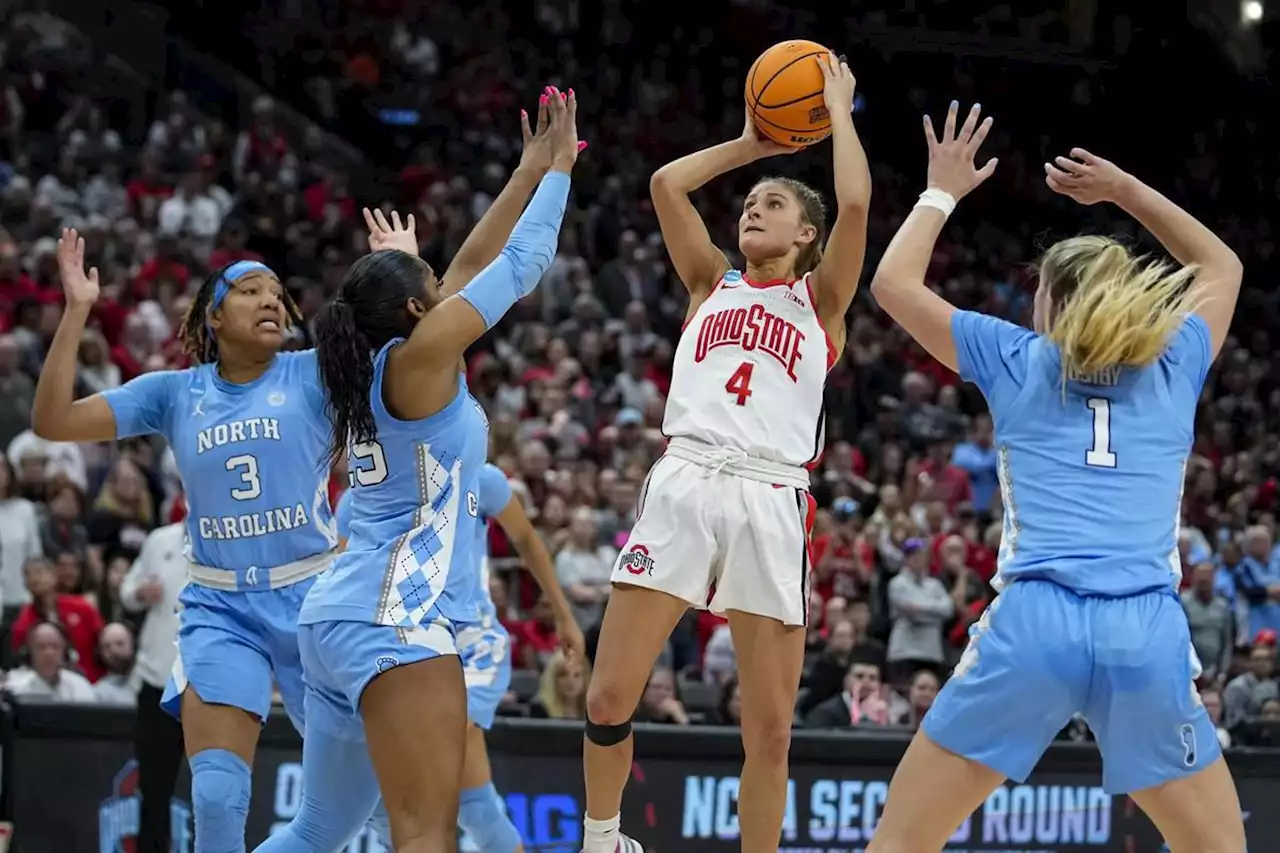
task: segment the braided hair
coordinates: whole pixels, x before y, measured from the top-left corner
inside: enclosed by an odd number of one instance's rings
[[[235,262],[213,272],[204,280],[194,296],[190,307],[184,317],[177,334],[178,339],[182,342],[184,352],[199,364],[216,363],[219,359],[218,343],[209,323],[209,311],[217,286]],[[284,306],[291,323],[296,326],[302,326],[303,318],[291,295],[285,290],[283,294]],[[233,287],[234,282],[226,282]]]

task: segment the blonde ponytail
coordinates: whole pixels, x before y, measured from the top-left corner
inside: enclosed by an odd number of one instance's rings
[[[1040,264],[1040,275],[1054,307],[1047,334],[1060,350],[1064,381],[1068,375],[1094,374],[1111,367],[1145,367],[1161,357],[1171,336],[1195,306],[1189,286],[1197,272],[1195,267],[1178,267],[1166,261],[1133,255],[1126,247],[1109,237],[1083,236],[1058,242],[1047,251]]]

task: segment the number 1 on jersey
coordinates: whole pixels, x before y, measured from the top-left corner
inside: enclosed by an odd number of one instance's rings
[[[1086,452],[1085,460],[1087,465],[1096,467],[1117,468],[1117,456],[1111,449],[1111,414],[1109,401],[1104,398],[1092,397],[1085,402],[1092,413],[1093,445]]]
[[[737,397],[736,404],[743,407],[752,393],[750,386],[754,367],[753,363],[743,361],[725,384],[726,392]]]

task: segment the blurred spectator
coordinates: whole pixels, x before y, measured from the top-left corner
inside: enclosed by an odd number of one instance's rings
[[[940,688],[940,681],[938,676],[930,670],[923,669],[916,672],[911,680],[907,696],[907,709],[893,723],[913,729],[918,728],[932,705]]]
[[[927,668],[937,672],[944,660],[943,625],[953,614],[955,607],[950,594],[938,579],[927,574],[929,553],[923,540],[917,538],[906,541],[902,550],[904,557],[902,569],[889,581],[888,594],[892,628],[889,637],[887,659],[893,683],[906,683],[917,670]]]
[[[25,641],[22,651],[22,666],[8,674],[5,686],[18,699],[28,698],[50,701],[80,703],[95,703],[96,697],[93,687],[85,677],[74,670],[69,643],[60,626],[52,622],[39,622],[24,633]]]
[[[550,601],[540,593],[531,613],[531,618],[516,625],[517,632],[512,636],[513,644],[519,653],[515,664],[527,669],[539,671],[558,649],[559,639],[556,629],[554,612]]]
[[[109,705],[136,706],[136,691],[130,684],[130,677],[134,664],[134,638],[130,628],[120,623],[115,622],[105,625],[100,635],[97,654],[105,674],[92,686],[99,703]]]
[[[832,624],[826,638],[826,644],[815,660],[811,663],[801,681],[803,692],[798,701],[797,710],[803,715],[807,714],[817,706],[840,694],[845,685],[852,661],[851,657],[856,646],[863,651],[868,651],[873,647],[857,644],[857,634],[853,621],[842,617]],[[878,663],[883,663],[883,650],[879,649]],[[865,674],[865,668],[858,671]]]
[[[738,679],[733,677],[721,685],[720,696],[712,722],[722,725],[737,726],[741,725],[741,693]]]
[[[1197,563],[1194,568],[1191,587],[1181,593],[1182,603],[1189,622],[1192,644],[1201,663],[1205,677],[1214,680],[1228,672],[1233,658],[1235,629],[1230,603],[1214,589],[1216,570],[1212,562]]]
[[[1223,723],[1223,698],[1220,690],[1212,687],[1206,687],[1199,691],[1200,698],[1213,725],[1214,725],[1218,740],[1223,749],[1229,748],[1232,744],[1232,738],[1230,733]]]
[[[610,579],[617,552],[615,548],[601,543],[599,529],[595,515],[589,508],[583,507],[572,513],[568,537],[555,557],[557,576],[572,606],[579,625],[584,628],[599,623],[611,589]]]
[[[55,569],[45,557],[30,557],[23,566],[25,580],[30,602],[22,607],[12,627],[12,643],[15,649],[21,649],[27,642],[29,632],[37,625],[53,622],[64,633],[68,648],[65,652],[68,661],[79,668],[91,682],[96,681],[104,672],[96,657],[99,637],[103,626],[100,614],[82,595],[58,591]]]
[[[17,484],[7,459],[0,459],[0,606],[16,608],[31,601],[23,575],[23,566],[29,558],[40,556],[42,552],[39,524],[35,505],[30,501],[17,495]]]
[[[184,551],[186,531],[183,523],[174,523],[156,529],[146,538],[140,553],[121,582],[118,599],[126,610],[144,615],[131,679],[139,709],[135,729],[135,752],[139,765],[139,851],[167,849],[170,837],[170,801],[183,758],[183,732],[177,720],[161,708],[163,692],[177,656],[178,596],[186,582],[188,564]]]
[[[710,684],[724,684],[736,677],[737,659],[728,622],[715,626],[706,644],[703,656],[702,671],[703,679]]]
[[[557,650],[548,661],[541,675],[538,692],[529,709],[529,716],[537,718],[585,720],[586,680],[581,662],[571,664],[561,650]]]
[[[635,720],[643,722],[687,725],[691,722],[689,714],[680,700],[677,690],[677,684],[674,671],[658,664],[653,670],[644,691],[635,716]]]
[[[1257,524],[1246,529],[1242,538],[1243,557],[1237,565],[1235,571],[1235,585],[1237,592],[1248,604],[1249,623],[1247,632],[1251,636],[1263,630],[1280,631],[1280,561],[1274,551],[1274,531],[1265,525]]]
[[[850,656],[850,664],[845,675],[842,691],[818,704],[803,719],[804,726],[815,728],[841,728],[853,726],[885,726],[908,713],[899,697],[892,694],[884,681],[881,661],[875,649],[863,646],[854,648]]]
[[[1232,732],[1242,721],[1260,714],[1264,701],[1280,697],[1280,688],[1276,676],[1276,661],[1277,651],[1274,644],[1256,643],[1249,654],[1247,671],[1237,676],[1228,683],[1223,694],[1225,728]]]
[[[984,413],[974,417],[967,440],[956,445],[953,451],[951,463],[966,473],[971,490],[973,506],[981,513],[990,513],[994,507],[999,486],[997,477],[998,455],[993,443],[993,426],[990,416]]]

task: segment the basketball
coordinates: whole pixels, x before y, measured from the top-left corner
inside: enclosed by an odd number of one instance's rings
[[[808,40],[792,40],[779,43],[766,50],[753,64],[747,74],[745,93],[746,102],[757,130],[764,136],[781,145],[793,148],[803,148],[820,141],[830,134],[830,117],[823,98],[824,78],[816,58],[830,52],[826,47]]]

